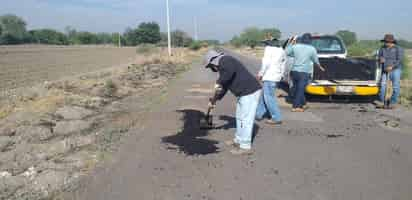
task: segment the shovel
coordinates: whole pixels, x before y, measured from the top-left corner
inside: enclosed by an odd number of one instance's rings
[[[200,129],[205,130],[212,129],[214,128],[213,121],[213,116],[211,115],[211,111],[214,109],[211,107],[209,107],[205,116],[200,119]]]
[[[393,94],[393,84],[391,79],[390,78],[390,73],[388,73],[390,72],[386,73],[386,81],[385,96],[384,107],[385,109],[389,109],[390,108],[390,104],[391,98]]]

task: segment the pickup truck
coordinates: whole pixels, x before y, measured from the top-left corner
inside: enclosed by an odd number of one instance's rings
[[[312,36],[312,45],[317,49],[318,55],[321,65],[325,67],[327,71],[323,72],[315,67],[312,75],[312,79],[306,88],[306,93],[310,95],[330,96],[337,95],[344,95],[348,96],[352,95],[361,96],[373,96],[378,94],[379,90],[379,82],[381,74],[381,70],[377,63],[376,59],[362,58],[347,58],[347,51],[343,42],[339,37],[331,35],[322,35],[320,36]],[[293,62],[293,58],[289,58],[287,69],[290,69]],[[289,40],[284,45],[284,47],[291,45]],[[299,41],[299,36],[297,40]]]

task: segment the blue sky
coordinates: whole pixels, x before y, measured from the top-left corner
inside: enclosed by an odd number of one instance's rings
[[[385,32],[393,32],[397,37],[412,40],[412,0],[327,0],[296,0],[292,1],[266,0],[186,0],[170,0],[171,7],[172,29],[181,29],[191,34],[194,32],[194,16],[198,18],[200,39],[212,39],[227,40],[247,27],[252,26],[263,27],[275,27],[280,28],[284,36],[306,32],[333,33],[340,29],[349,29],[357,32],[360,38],[367,39],[381,38]],[[85,30],[95,32],[123,32],[127,26],[133,27],[144,21],[157,21],[161,26],[162,30],[165,30],[165,0],[1,0],[0,14],[12,13],[22,17],[26,20],[30,29],[37,28],[54,28],[62,31],[67,26],[71,26],[79,30]]]

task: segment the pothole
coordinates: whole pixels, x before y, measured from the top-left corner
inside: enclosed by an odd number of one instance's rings
[[[387,115],[382,114],[377,117],[376,122],[382,127],[392,130],[400,130],[401,126],[401,122],[400,118],[395,117]]]

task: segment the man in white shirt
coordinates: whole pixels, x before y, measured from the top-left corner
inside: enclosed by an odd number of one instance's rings
[[[265,122],[272,125],[281,125],[282,121],[281,113],[277,102],[276,89],[284,74],[286,65],[287,59],[286,53],[283,48],[279,47],[273,46],[268,45],[265,49],[264,54],[262,61],[262,65],[261,69],[258,73],[257,78],[263,82],[263,94],[260,99],[256,114],[256,119],[261,120],[268,114],[271,118]]]

